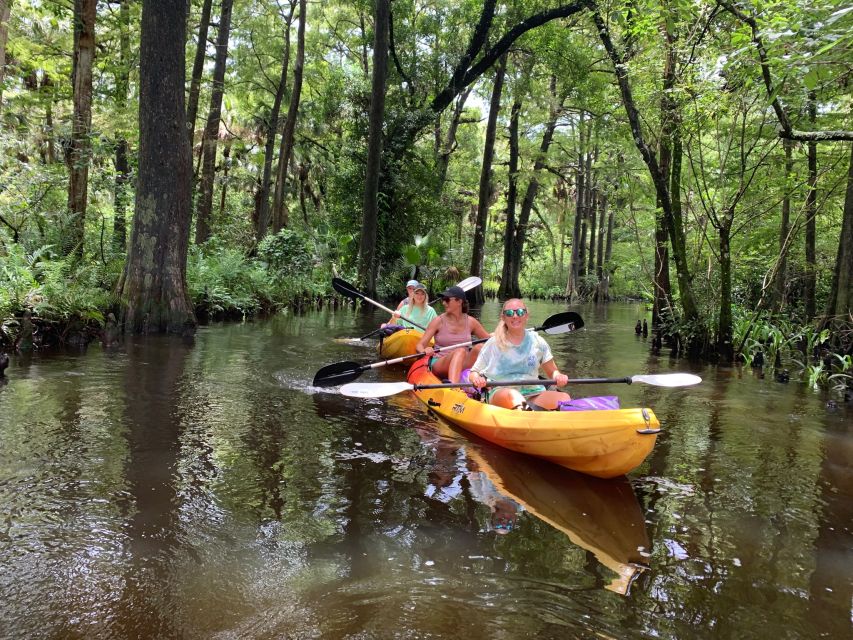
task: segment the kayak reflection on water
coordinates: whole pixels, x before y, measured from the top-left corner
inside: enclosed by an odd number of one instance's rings
[[[616,574],[606,588],[626,596],[633,581],[648,567],[643,555],[648,555],[650,545],[642,510],[630,482],[625,476],[609,480],[603,480],[568,470],[548,462],[507,451],[485,443],[471,442],[471,437],[442,422],[439,426],[439,439],[431,444],[436,456],[435,466],[429,473],[428,497],[448,503],[467,489],[474,500],[489,507],[490,517],[481,526],[481,533],[511,534],[525,511],[568,536],[572,543],[592,553],[600,563]]]

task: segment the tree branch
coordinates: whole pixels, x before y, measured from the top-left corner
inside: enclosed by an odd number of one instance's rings
[[[759,57],[762,76],[768,97],[772,98],[771,103],[780,125],[779,138],[802,141],[853,141],[853,131],[817,131],[811,132],[795,130],[792,126],[784,107],[778,97],[778,89],[774,88],[769,66],[767,51],[759,33],[759,28],[755,18],[738,8],[731,2],[727,0],[718,0],[719,4],[738,19],[750,27],[752,41],[756,48]]]

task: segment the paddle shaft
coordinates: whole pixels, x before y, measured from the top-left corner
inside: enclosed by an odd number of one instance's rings
[[[357,290],[348,283],[340,279],[334,279],[333,284],[334,288],[345,295],[357,297],[387,312],[392,315],[399,314],[395,311],[370,298],[363,293]],[[426,328],[408,318],[400,316],[405,320],[425,332]]]
[[[507,386],[527,386],[540,385],[549,386],[557,384],[556,380],[552,379],[524,379],[508,381],[487,381],[485,387],[489,388]],[[594,378],[569,380],[569,384],[589,384],[612,383],[620,383],[631,384],[633,380],[629,377],[621,378]],[[413,390],[451,388],[462,387],[469,387],[476,386],[471,383],[437,383],[439,384],[419,385],[413,385]]]

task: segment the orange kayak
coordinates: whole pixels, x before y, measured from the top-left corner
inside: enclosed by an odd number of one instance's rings
[[[576,471],[601,478],[613,478],[628,473],[640,465],[652,451],[660,428],[659,422],[650,408],[579,411],[516,411],[490,405],[470,398],[461,389],[415,389],[415,394],[431,411],[453,424],[488,441],[510,450],[542,458]],[[442,382],[429,371],[426,357],[414,362],[408,373],[408,382],[415,385],[436,384]]]
[[[415,329],[402,329],[381,340],[379,346],[379,356],[383,359],[391,359],[416,354],[416,345],[424,333]]]

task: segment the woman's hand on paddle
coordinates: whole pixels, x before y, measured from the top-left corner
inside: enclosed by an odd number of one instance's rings
[[[419,352],[424,354],[428,356],[432,356],[434,352],[434,348],[430,346],[428,346],[422,349],[418,349]]]
[[[476,388],[481,389],[486,386],[487,381],[485,376],[479,373],[473,371],[469,371],[468,379]]]
[[[556,383],[556,386],[561,387],[566,386],[569,381],[569,377],[564,374],[558,373],[553,376]]]

